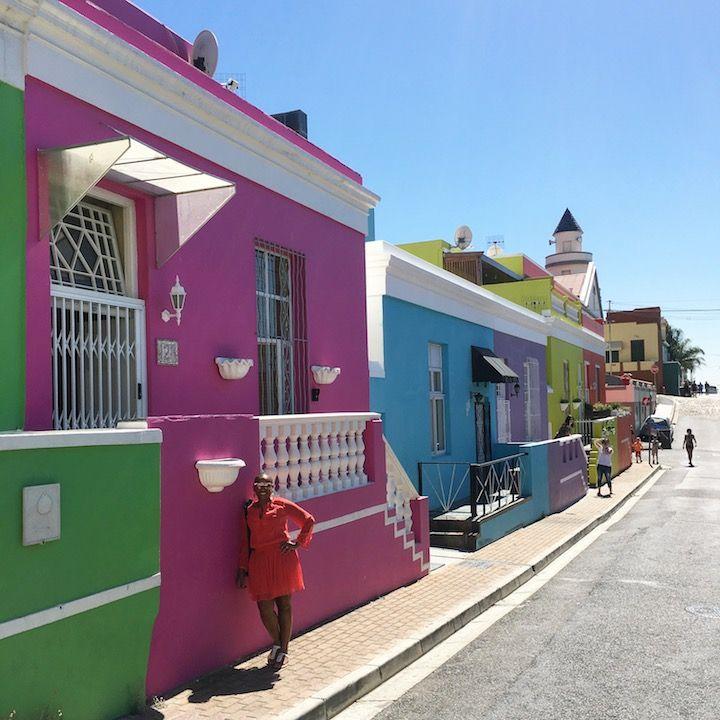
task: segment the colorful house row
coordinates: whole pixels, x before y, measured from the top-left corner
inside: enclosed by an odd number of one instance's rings
[[[585,493],[588,466],[580,437],[572,441],[579,447],[562,451],[562,464],[548,468],[549,458],[556,457],[552,440],[569,414],[579,421],[590,415],[594,404],[605,400],[604,344],[597,273],[590,253],[582,253],[582,232],[567,209],[554,234],[560,251],[546,259],[547,270],[524,255],[505,255],[496,247],[489,253],[468,250],[465,242],[452,246],[441,239],[398,246],[371,240],[366,246],[371,407],[382,414],[387,437],[413,484],[430,499],[432,544],[470,549],[477,547],[524,523],[538,519],[550,507],[537,499],[547,495],[562,465],[563,477],[574,479],[565,488],[573,502]],[[528,465],[528,458],[544,464],[542,473]],[[570,257],[571,272],[565,273],[565,257]],[[537,448],[545,442],[551,443],[546,450]]]
[[[4,349],[0,373],[0,557],[6,558],[0,602],[0,716],[20,720],[57,714],[79,720],[117,717],[191,679],[263,647],[267,642],[253,602],[235,583],[241,513],[255,474],[264,469],[274,479],[278,493],[302,502],[317,520],[313,542],[303,561],[307,588],[294,607],[298,631],[424,575],[429,570],[427,506],[386,449],[380,416],[370,408],[363,242],[370,211],[378,201],[358,173],[217,82],[192,62],[192,45],[126,0],[3,0],[0,4],[0,115],[3,170],[0,345]]]

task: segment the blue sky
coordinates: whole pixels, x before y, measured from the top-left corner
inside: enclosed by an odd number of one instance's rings
[[[658,304],[669,310],[720,307],[720,3],[689,0],[599,1],[531,0],[378,2],[216,0],[212,3],[142,0],[138,4],[190,40],[205,26],[220,38],[220,72],[246,74],[246,98],[269,113],[301,108],[308,113],[309,138],[363,174],[366,184],[383,198],[376,214],[377,237],[396,243],[439,237],[450,239],[457,224],[473,228],[476,249],[485,249],[485,236],[504,235],[506,252],[522,251],[540,261],[549,250],[547,240],[567,205],[583,228],[585,248],[596,255],[604,301],[618,308]],[[720,382],[720,313],[666,313],[709,353],[703,377]]]

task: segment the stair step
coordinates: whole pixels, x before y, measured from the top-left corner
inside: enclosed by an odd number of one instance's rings
[[[445,518],[441,516],[430,520],[430,530],[438,532],[469,532],[477,530],[477,521],[469,516],[463,519],[455,518]]]
[[[430,545],[436,547],[469,551],[474,551],[476,548],[476,541],[478,536],[478,532],[436,532],[430,531]]]

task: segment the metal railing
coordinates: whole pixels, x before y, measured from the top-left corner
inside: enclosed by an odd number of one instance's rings
[[[449,512],[467,506],[470,516],[474,518],[487,515],[522,499],[521,491],[527,453],[520,453],[482,463],[418,462],[418,482],[420,495],[430,495],[432,504],[438,503],[443,513]]]
[[[581,435],[583,446],[592,445],[594,436],[594,425],[598,423],[604,424],[606,421],[614,419],[610,416],[606,417],[593,419],[581,419],[576,421],[577,433]]]
[[[142,391],[145,381],[145,311],[143,301],[121,296],[114,296],[73,288],[63,288],[53,285],[51,291],[53,398],[53,425],[55,429],[112,428],[118,421],[131,420],[145,416],[145,402]]]

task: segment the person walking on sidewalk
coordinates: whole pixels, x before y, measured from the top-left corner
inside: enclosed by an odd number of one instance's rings
[[[635,456],[635,460],[637,464],[642,462],[642,453],[643,447],[641,439],[637,435],[632,445]]]
[[[255,478],[253,486],[255,500],[248,501],[245,510],[246,531],[242,540],[236,584],[241,588],[247,587],[258,608],[261,620],[271,638],[273,645],[268,657],[268,665],[279,671],[288,660],[288,648],[292,630],[292,593],[304,589],[303,575],[297,551],[298,547],[307,548],[310,542],[315,521],[312,515],[288,499],[273,496],[274,483],[266,474],[260,474]],[[291,540],[288,530],[288,518],[301,528],[296,540]]]
[[[650,446],[651,464],[659,465],[658,454],[659,456],[660,443],[658,438],[655,433],[650,440]]]
[[[692,460],[694,448],[697,446],[697,442],[692,430],[688,428],[683,440],[683,446],[687,453],[690,467],[694,467]]]
[[[595,441],[595,446],[598,450],[597,465],[597,496],[602,497],[601,487],[602,487],[604,477],[608,488],[608,497],[612,496],[612,458],[613,450],[607,438]]]

